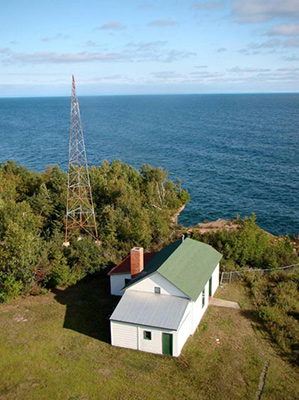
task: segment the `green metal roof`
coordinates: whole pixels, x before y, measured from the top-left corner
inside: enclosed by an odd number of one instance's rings
[[[159,273],[183,292],[194,301],[196,300],[210,278],[212,273],[222,257],[221,254],[209,245],[198,241],[187,238],[183,241],[179,240],[171,244],[159,252],[149,261],[144,270],[139,276],[128,284],[126,288],[143,279],[155,272]]]

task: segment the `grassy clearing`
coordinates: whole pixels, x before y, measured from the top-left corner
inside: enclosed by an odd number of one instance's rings
[[[254,399],[260,376],[266,361],[270,361],[263,399],[290,399],[299,398],[298,374],[291,365],[284,361],[258,321],[254,317],[246,291],[241,287],[231,285],[217,291],[217,297],[240,302],[242,311],[211,307],[209,308],[194,336],[189,339],[179,359],[112,347],[109,343],[109,316],[118,300],[109,296],[109,282],[106,276],[98,276],[64,290],[57,290],[41,297],[19,299],[8,304],[0,304],[0,397],[4,400],[22,399],[27,400],[59,399],[68,400],[111,399],[212,399]],[[216,346],[216,338],[220,338],[221,344]]]

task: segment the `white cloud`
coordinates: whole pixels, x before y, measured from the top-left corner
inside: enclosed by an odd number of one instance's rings
[[[160,41],[142,42],[144,41],[136,42],[129,42],[127,45],[127,47],[131,47],[135,49],[135,51],[143,51],[152,50],[161,46],[163,46],[168,43],[166,41],[162,41],[158,40]]]
[[[100,82],[104,82],[109,81],[107,82],[115,81],[119,81],[123,80],[123,76],[119,74],[114,74],[116,75],[111,75],[99,77],[95,77],[94,76],[93,81]]]
[[[240,53],[247,55],[255,54],[259,54],[261,51],[265,51],[265,49],[268,53],[271,49],[273,53],[273,51],[299,47],[299,37],[294,37],[283,40],[276,38],[270,39],[264,42],[258,43],[253,43],[249,44],[246,48],[239,50]]]
[[[273,26],[269,32],[267,34],[270,36],[278,35],[287,36],[295,36],[299,35],[299,24],[283,24],[281,25]]]
[[[174,71],[157,71],[159,72],[155,72],[151,73],[151,77],[152,76],[155,78],[163,80],[167,80],[171,79],[171,80],[183,77],[183,75]]]
[[[289,67],[285,68],[278,68],[277,71],[288,72],[295,72],[299,71],[299,68],[297,67]]]
[[[261,43],[256,44],[256,43],[248,45],[248,48],[251,49],[255,49],[270,48],[277,47],[281,45],[281,40],[274,38]]]
[[[282,18],[293,19],[299,17],[299,0],[231,0],[231,4],[232,14],[236,22],[245,23],[259,23],[271,20],[275,18]]]
[[[287,61],[292,61],[290,62],[297,61],[295,62],[299,61],[299,56],[295,55],[290,55],[292,56],[285,57],[286,62]]]
[[[156,20],[152,21],[147,25],[150,27],[163,27],[174,26],[178,24],[177,22],[170,19],[166,19],[162,20]]]
[[[89,40],[85,42],[84,46],[87,47],[96,47],[97,46],[96,42]]]
[[[11,52],[11,49],[8,47],[4,47],[6,48],[1,48],[0,50],[0,54],[7,54]]]
[[[88,51],[73,53],[45,52],[25,53],[13,52],[8,48],[0,49],[1,60],[3,64],[47,64],[63,64],[100,62],[114,62],[127,61],[144,62],[149,61],[156,62],[169,63],[183,59],[189,58],[196,55],[194,52],[180,50],[168,49],[163,46],[168,42],[158,41],[149,42],[128,43],[124,50],[118,53],[110,52],[86,52]]]
[[[47,42],[60,39],[69,39],[69,36],[68,35],[64,35],[60,33],[57,34],[53,36],[40,38],[42,42]]]
[[[96,61],[106,62],[109,61],[122,61],[127,58],[124,54],[112,53],[83,52],[75,53],[68,53],[46,52],[24,53],[17,53],[10,52],[3,60],[4,63],[48,63],[53,64],[80,63],[84,63]]]
[[[238,67],[236,67],[229,69],[228,68],[228,72],[237,73],[237,74],[250,73],[261,73],[268,72],[272,71],[270,69],[256,68],[241,68],[237,66]]]
[[[125,26],[118,21],[111,21],[107,23],[95,28],[97,30],[122,30],[126,29],[126,26]]]
[[[293,48],[298,48],[299,46],[299,37],[290,38],[285,41],[283,45],[284,47]]]

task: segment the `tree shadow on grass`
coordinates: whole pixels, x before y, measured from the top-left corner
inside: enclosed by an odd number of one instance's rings
[[[119,301],[119,297],[111,296],[110,292],[109,277],[104,273],[100,273],[86,278],[75,285],[64,289],[60,289],[56,288],[51,290],[55,295],[55,300],[61,304],[66,305],[66,312],[63,327],[83,334],[110,344],[110,327],[109,318]]]

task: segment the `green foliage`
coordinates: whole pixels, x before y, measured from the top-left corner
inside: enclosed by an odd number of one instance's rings
[[[71,283],[72,283],[72,278],[70,269],[67,263],[67,259],[65,258],[61,252],[57,252],[55,255],[50,267],[44,280],[48,284],[53,287],[58,286],[65,286]]]
[[[215,233],[210,233],[202,235],[194,234],[193,238],[203,241],[211,245],[224,255],[221,265],[223,271],[236,270],[243,267],[250,268],[259,268],[263,269],[272,268],[293,264],[299,262],[298,256],[294,251],[289,236],[276,238],[267,233],[258,227],[256,223],[256,215],[253,213],[251,217],[246,217],[242,220],[238,220],[238,228],[230,233],[225,229]]]
[[[0,303],[16,297],[23,291],[24,287],[23,283],[19,280],[18,280],[11,275],[7,275],[1,271],[0,274]]]
[[[90,174],[95,208],[102,247],[97,246],[91,238],[83,234],[81,242],[73,238],[70,249],[62,249],[66,200],[66,187],[67,175],[57,165],[49,167],[41,174],[9,161],[0,165],[0,297],[2,302],[21,293],[38,293],[44,285],[48,287],[73,284],[87,275],[98,271],[111,263],[116,263],[127,254],[131,247],[138,245],[150,249],[161,246],[169,241],[171,218],[184,202],[190,201],[188,192],[182,189],[180,181],[176,184],[168,179],[166,171],[146,165],[142,166],[140,171],[115,159],[112,163],[105,161],[98,167],[91,167]]]
[[[276,272],[261,276],[254,274],[248,274],[246,277],[246,282],[250,289],[256,305],[259,316],[263,320],[268,331],[277,344],[295,360],[299,358],[299,328],[298,324],[299,312],[299,274],[294,272]]]

